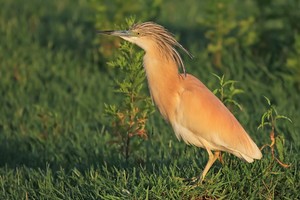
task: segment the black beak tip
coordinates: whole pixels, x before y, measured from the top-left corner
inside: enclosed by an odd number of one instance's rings
[[[110,35],[113,31],[112,30],[104,31],[100,30],[96,30],[96,33],[99,34],[103,34]]]

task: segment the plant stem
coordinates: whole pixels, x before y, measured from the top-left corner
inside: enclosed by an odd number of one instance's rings
[[[125,151],[125,155],[126,163],[128,160],[129,156],[129,152],[130,138],[130,134],[127,134],[126,142]]]

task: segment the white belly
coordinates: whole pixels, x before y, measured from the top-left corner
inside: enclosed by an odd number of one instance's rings
[[[172,123],[173,129],[178,140],[180,140],[182,139],[185,143],[197,146],[198,147],[205,148],[205,145],[203,145],[207,142],[204,142],[202,138],[196,135],[192,132],[190,131],[186,128],[175,122],[173,125]]]

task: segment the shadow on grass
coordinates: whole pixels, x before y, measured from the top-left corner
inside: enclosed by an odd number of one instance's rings
[[[63,168],[66,170],[70,170],[74,168],[84,171],[92,166],[99,166],[106,165],[108,169],[113,168],[124,169],[128,169],[136,167],[142,167],[149,171],[158,170],[161,166],[168,167],[173,163],[182,164],[182,165],[193,161],[189,160],[185,162],[178,162],[178,158],[186,151],[183,144],[180,148],[176,147],[172,148],[161,147],[162,143],[159,141],[150,141],[152,140],[143,141],[138,149],[131,149],[132,153],[127,162],[122,155],[118,147],[111,144],[110,141],[110,136],[106,133],[85,131],[84,133],[76,132],[71,132],[67,134],[57,135],[50,135],[46,136],[38,134],[39,135],[26,135],[6,134],[2,132],[0,135],[0,166],[2,167],[6,166],[10,168],[16,168],[22,166],[37,169],[43,169],[47,166],[51,169],[56,170]]]

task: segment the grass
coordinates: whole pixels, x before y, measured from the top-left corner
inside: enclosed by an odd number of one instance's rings
[[[237,95],[237,102],[242,105],[243,111],[234,110],[235,114],[259,146],[269,143],[269,129],[257,130],[262,114],[268,109],[263,96],[267,96],[276,107],[278,112],[291,118],[293,122],[277,121],[277,133],[285,137],[284,154],[286,163],[291,164],[290,168],[284,168],[272,160],[270,149],[263,150],[263,159],[250,164],[244,162],[228,154],[224,155],[224,164],[217,162],[211,169],[202,185],[190,187],[180,179],[199,175],[207,162],[207,153],[203,150],[178,142],[170,126],[162,119],[157,111],[149,120],[147,127],[149,134],[148,140],[139,140],[139,146],[133,146],[129,160],[125,161],[111,135],[108,121],[103,115],[105,103],[119,103],[121,98],[112,92],[113,80],[120,72],[109,69],[105,63],[115,58],[105,56],[97,50],[102,44],[94,32],[94,16],[96,11],[86,1],[51,1],[43,3],[35,0],[29,5],[20,1],[14,2],[6,0],[0,2],[0,106],[0,199],[300,199],[299,142],[300,119],[299,106],[299,91],[290,75],[284,67],[284,57],[280,57],[276,60],[267,56],[250,56],[233,53],[224,54],[223,63],[225,67],[221,71],[211,67],[211,62],[204,49],[195,46],[195,41],[186,40],[184,46],[189,47],[195,56],[194,60],[185,59],[188,72],[196,75],[212,90],[218,87],[218,81],[211,73],[216,73],[237,81],[236,86],[244,90],[243,94]],[[117,47],[111,46],[108,51],[118,53]]]

